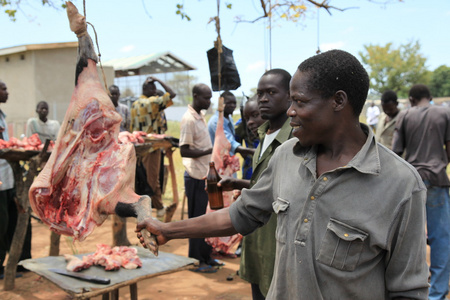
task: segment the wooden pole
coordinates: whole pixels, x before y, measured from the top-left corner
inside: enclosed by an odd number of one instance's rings
[[[112,224],[113,230],[113,246],[130,246],[131,244],[127,237],[126,222],[126,218],[123,218],[116,215],[113,215],[113,226]]]
[[[59,256],[60,245],[60,241],[61,235],[51,231],[50,241],[50,245],[49,256]]]
[[[172,157],[173,152],[171,148],[167,148],[166,151],[166,155],[169,161],[169,171],[171,178],[172,189],[173,195],[173,202],[166,210],[165,218],[164,222],[170,222],[177,208],[178,202],[179,202],[179,198],[177,186],[175,170],[174,168],[173,155]]]
[[[41,160],[39,156],[35,156],[30,160],[28,172],[24,181],[22,168],[19,163],[19,161],[8,161],[12,167],[14,175],[16,192],[17,197],[16,201],[18,208],[18,216],[17,223],[9,253],[9,255],[5,270],[4,290],[6,291],[14,289],[17,264],[20,258],[22,251],[30,216],[30,209],[28,197],[28,191],[34,179],[38,172],[37,170]]]

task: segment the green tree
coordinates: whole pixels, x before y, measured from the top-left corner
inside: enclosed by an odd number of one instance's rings
[[[171,87],[175,91],[177,95],[173,100],[176,105],[186,105],[192,103],[192,90],[193,86],[197,83],[198,79],[197,77],[187,74],[189,73],[174,73],[172,78],[167,81],[167,85]]]
[[[261,9],[261,15],[253,20],[248,20],[241,17],[236,17],[236,22],[249,22],[253,23],[262,19],[269,18],[275,21],[278,20],[283,20],[297,22],[303,18],[305,14],[310,11],[314,11],[317,7],[325,9],[330,15],[332,11],[343,11],[356,7],[339,7],[331,5],[332,0],[322,0],[318,1],[314,0],[280,0],[276,1],[270,0],[259,0],[259,5]],[[12,21],[16,21],[16,13],[23,7],[27,7],[30,3],[34,4],[37,0],[0,0],[0,4],[3,11],[9,16]],[[174,3],[174,12],[183,19],[188,21],[192,20],[188,14],[189,9],[186,3],[189,1],[183,1],[183,3]],[[65,0],[38,0],[42,5],[52,7],[57,9],[66,7]],[[404,0],[377,0],[376,4],[387,4],[391,2],[400,2]],[[228,9],[232,9],[232,0],[224,2],[225,7]],[[150,3],[150,0],[142,0],[142,4],[145,11],[147,12],[146,3]],[[370,2],[374,0],[366,0]],[[210,21],[214,19],[213,17]]]
[[[429,84],[431,92],[431,93],[433,97],[446,97],[450,96],[450,67],[446,66],[447,65],[443,65],[435,69],[431,76],[430,85]]]
[[[397,48],[393,47],[392,43],[389,43],[384,46],[374,45],[364,45],[365,50],[359,52],[363,64],[368,68],[371,81],[371,91],[379,95],[388,89],[396,91],[400,97],[406,97],[411,86],[418,83],[429,84],[430,74],[426,67],[426,58],[420,52],[420,43],[417,41],[401,45]]]

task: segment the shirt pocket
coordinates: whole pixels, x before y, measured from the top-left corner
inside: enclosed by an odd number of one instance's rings
[[[277,225],[275,235],[277,241],[283,244],[287,243],[286,242],[287,230],[287,211],[289,207],[290,204],[288,200],[283,199],[279,197],[276,198],[278,199],[274,202],[272,204],[274,212],[277,214]]]
[[[330,218],[325,235],[322,240],[322,242],[316,259],[321,263],[340,270],[347,271],[354,271],[362,253],[364,242],[368,235],[368,233],[337,220]]]

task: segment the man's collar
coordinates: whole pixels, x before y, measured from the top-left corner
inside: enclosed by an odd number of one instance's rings
[[[340,168],[353,168],[362,173],[367,174],[378,175],[381,171],[381,167],[377,144],[373,133],[367,125],[360,123],[361,128],[367,137],[366,141],[358,152],[351,160],[346,166]],[[297,142],[293,150],[296,155],[304,157],[304,163],[308,163],[317,157],[317,145],[310,147],[306,147],[301,146],[300,142]]]

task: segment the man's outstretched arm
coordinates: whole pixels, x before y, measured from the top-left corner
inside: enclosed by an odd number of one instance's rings
[[[230,236],[236,234],[237,232],[233,226],[231,220],[229,213],[229,208],[225,208],[215,212],[206,214],[199,217],[189,219],[176,222],[165,223],[149,218],[137,224],[136,228],[137,236],[140,240],[141,244],[146,247],[140,232],[144,228],[152,234],[156,236],[159,245],[163,245],[172,239],[193,238],[202,238],[211,237]]]

